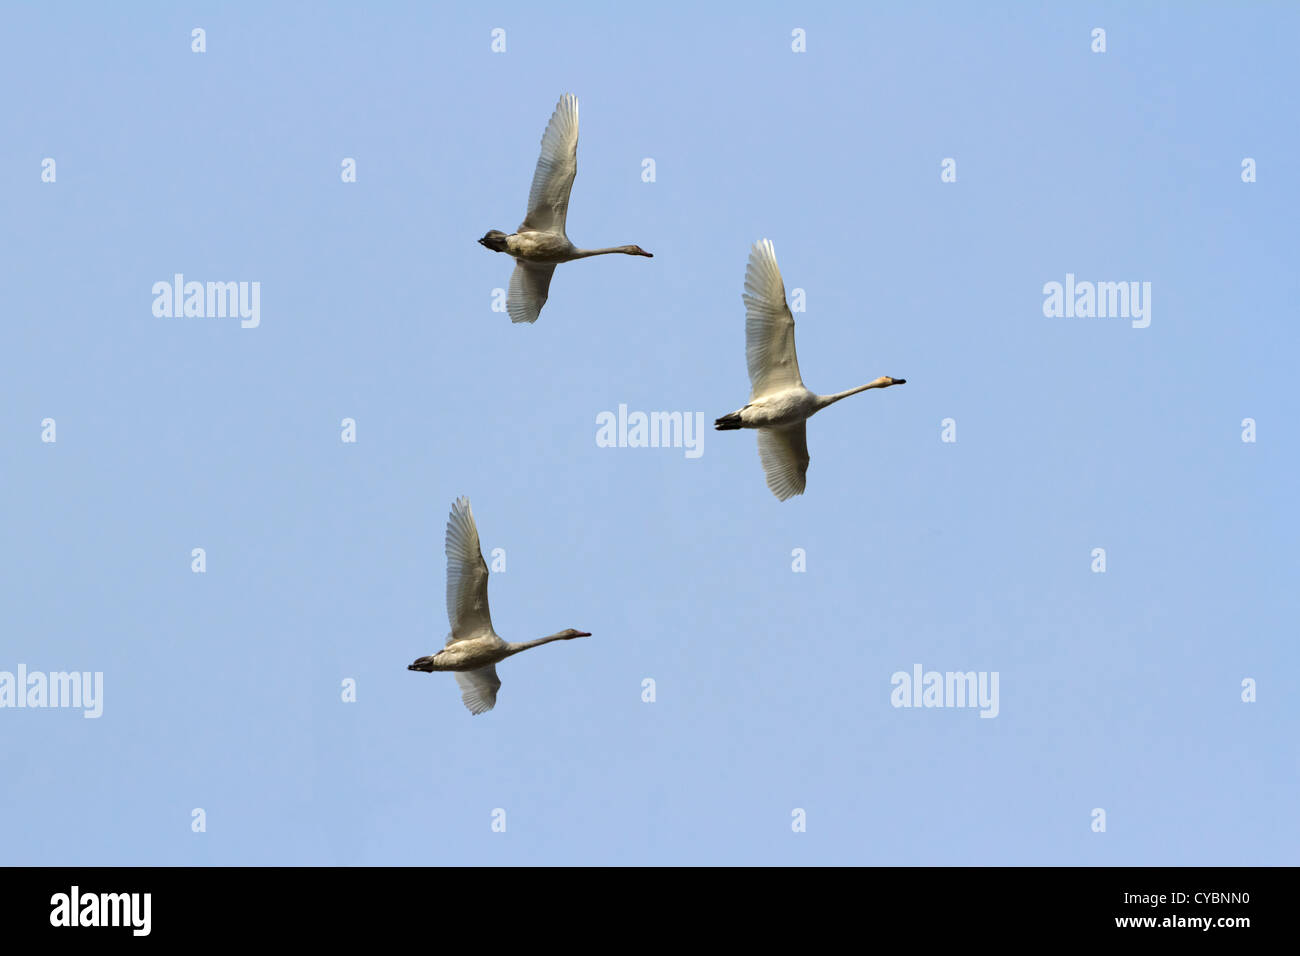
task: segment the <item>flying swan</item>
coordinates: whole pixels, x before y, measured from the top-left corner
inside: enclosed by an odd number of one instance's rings
[[[883,376],[869,383],[836,394],[819,395],[808,390],[801,380],[796,353],[793,318],[787,304],[783,283],[771,241],[764,239],[754,245],[747,265],[743,298],[746,309],[746,356],[751,387],[750,401],[740,409],[715,420],[717,430],[758,429],[758,448],[768,487],[780,501],[803,493],[809,460],[805,421],[824,408],[844,398],[865,390],[905,384],[905,379]]]
[[[505,641],[494,632],[489,613],[487,590],[489,572],[481,554],[479,538],[468,497],[461,497],[453,505],[446,528],[445,548],[447,560],[446,605],[451,630],[444,649],[431,656],[421,657],[408,666],[408,670],[428,672],[453,671],[465,705],[475,715],[492,710],[500,684],[495,668],[497,662],[527,649],[554,641],[591,636],[588,632],[569,629],[536,640],[519,643]]]
[[[557,264],[587,257],[616,253],[648,257],[653,255],[635,244],[591,250],[577,249],[564,233],[570,193],[576,173],[576,153],[578,138],[578,100],[573,94],[566,94],[559,100],[541,141],[541,149],[530,191],[526,217],[514,234],[508,235],[498,230],[489,230],[478,242],[492,251],[509,253],[516,261],[508,290],[507,309],[513,323],[534,323],[547,299],[550,282]]]

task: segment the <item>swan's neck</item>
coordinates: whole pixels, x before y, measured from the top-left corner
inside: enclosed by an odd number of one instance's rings
[[[620,253],[632,255],[636,255],[640,254],[638,247],[634,245],[627,245],[623,246],[590,250],[580,249],[575,249],[572,255],[573,259],[609,254]]]
[[[523,642],[507,642],[507,656],[513,655],[528,649],[565,638],[562,632],[534,640]]]
[[[887,387],[893,383],[889,377],[882,377],[869,383],[834,394],[817,396],[818,402],[817,406],[819,410],[850,396],[869,389],[882,388]]]

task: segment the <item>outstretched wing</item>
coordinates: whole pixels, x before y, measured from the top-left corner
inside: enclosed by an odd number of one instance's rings
[[[809,456],[806,443],[806,422],[801,422],[785,428],[757,428],[759,452],[768,487],[778,499],[785,500],[794,495],[802,494],[805,488],[805,477],[809,462]]]
[[[446,599],[448,617],[451,629],[447,644],[493,632],[488,605],[488,569],[482,557],[478,534],[468,498],[460,497],[453,506],[446,527],[445,547],[447,563]]]
[[[472,714],[476,715],[491,710],[495,705],[497,692],[501,683],[496,673],[494,664],[473,670],[453,672],[462,693],[462,701]]]
[[[796,355],[793,317],[787,305],[784,286],[771,241],[764,239],[754,245],[747,265],[743,298],[746,309],[746,357],[751,386],[751,399],[802,384]]]
[[[541,141],[541,150],[530,191],[526,217],[517,231],[535,230],[564,235],[570,191],[576,174],[576,155],[579,122],[577,97],[566,93],[560,98]]]
[[[554,263],[531,263],[516,259],[516,264],[510,281],[507,302],[507,310],[513,323],[532,323],[536,321],[548,297],[549,286],[556,266]]]

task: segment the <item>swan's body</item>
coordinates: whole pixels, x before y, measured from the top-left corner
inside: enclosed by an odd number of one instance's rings
[[[529,642],[507,642],[495,633],[491,624],[487,596],[488,569],[482,557],[478,534],[468,499],[463,497],[455,502],[446,527],[447,585],[447,611],[451,630],[444,649],[432,655],[418,658],[407,669],[426,672],[453,671],[462,692],[462,700],[471,713],[477,714],[493,709],[500,683],[495,670],[496,663],[521,651],[553,641],[590,636],[587,632],[570,629]]]
[[[805,421],[822,409],[842,399],[865,390],[903,384],[906,380],[883,376],[867,384],[835,394],[819,395],[806,388],[801,380],[795,347],[794,322],[786,301],[784,287],[771,240],[762,240],[753,246],[747,267],[743,299],[746,307],[746,352],[752,397],[744,407],[714,421],[717,430],[758,429],[758,447],[768,487],[780,501],[804,492],[808,458]]]
[[[593,256],[618,253],[648,257],[653,256],[635,244],[588,250],[575,247],[565,233],[569,197],[576,172],[576,152],[578,137],[578,100],[571,94],[565,94],[559,101],[541,141],[541,150],[530,191],[526,217],[513,235],[490,229],[478,242],[490,250],[510,254],[516,261],[507,298],[507,310],[513,322],[534,323],[547,299],[552,275],[556,264]]]

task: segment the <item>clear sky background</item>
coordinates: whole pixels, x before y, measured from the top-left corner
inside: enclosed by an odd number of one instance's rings
[[[103,671],[104,712],[0,709],[0,864],[1297,864],[1297,232],[1297,8],[1280,4],[736,5],[366,5],[9,4],[0,16],[0,260],[6,317],[1,325],[0,669]],[[807,494],[781,504],[765,488],[752,433],[714,433],[710,422],[747,400],[741,289],[750,244],[772,238],[788,289],[806,289],[807,311],[796,316],[802,376],[814,391],[836,392],[888,373],[909,384],[848,399],[810,422]],[[614,256],[560,266],[537,325],[516,326],[490,307],[512,264],[473,240],[520,222],[542,132],[559,96],[579,96],[582,128],[568,231],[578,245],[642,244],[654,260]],[[405,670],[445,640],[443,529],[452,500],[470,495],[484,546],[507,554],[490,587],[494,625],[510,641],[575,627],[595,634],[505,661],[496,710],[471,718],[450,676]],[[1043,317],[1043,284],[1077,278],[1152,283],[1152,323]],[[151,286],[180,272],[197,281],[260,281],[262,320],[155,318]],[[1000,711],[892,708],[890,675],[913,668],[999,673]],[[596,415],[629,410],[702,412],[710,426],[697,460],[678,449],[597,448]],[[206,548],[207,573],[190,572],[192,548]],[[191,28],[205,28],[207,53],[191,53]],[[939,181],[943,158],[957,160],[957,183]],[[339,181],[344,157],[357,160],[357,183]],[[1107,29],[1107,52],[1090,51],[1092,28]],[[1257,160],[1258,182],[1241,182],[1242,158]],[[344,417],[357,420],[357,443],[339,440]]]

